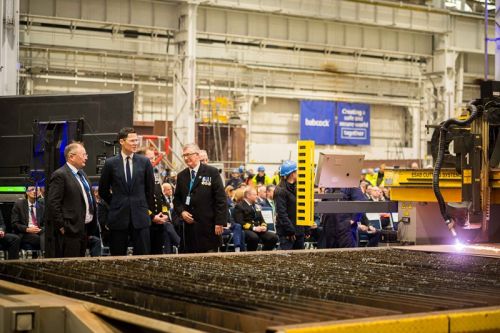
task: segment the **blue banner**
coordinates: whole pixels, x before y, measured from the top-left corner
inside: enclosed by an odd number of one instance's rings
[[[302,100],[300,106],[300,140],[314,140],[315,144],[324,145],[335,144],[335,128],[334,124],[335,108],[335,102],[327,101],[312,101]]]
[[[337,102],[336,144],[341,145],[370,145],[370,105],[366,104],[361,104]]]

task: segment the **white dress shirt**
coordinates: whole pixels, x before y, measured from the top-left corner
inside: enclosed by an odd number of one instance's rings
[[[87,194],[80,178],[77,173],[79,170],[75,167],[69,163],[67,161],[67,164],[80,185],[85,203],[86,208],[85,221],[86,224],[91,222],[93,218],[93,216],[90,212],[89,207],[90,209],[90,204],[88,201]],[[88,184],[89,186],[90,188],[90,184]]]
[[[127,177],[126,166],[127,161],[126,158],[129,157],[130,157],[130,161],[129,164],[130,168],[131,178],[132,180],[133,170],[133,153],[130,155],[125,155],[122,150],[122,152],[121,153],[123,165],[124,170],[125,178]],[[130,180],[126,179],[128,183],[128,181]]]

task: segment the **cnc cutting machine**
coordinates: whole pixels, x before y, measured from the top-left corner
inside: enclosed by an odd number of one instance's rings
[[[500,120],[500,81],[486,81],[481,84],[481,98],[470,102],[462,116],[457,119],[449,119],[435,127],[431,143],[434,165],[434,169],[394,169],[386,171],[386,185],[391,187],[391,200],[399,201],[399,216],[401,221],[400,240],[404,242],[422,244],[440,244],[458,241],[473,242],[498,242],[500,238],[500,194],[500,143],[498,139]]]

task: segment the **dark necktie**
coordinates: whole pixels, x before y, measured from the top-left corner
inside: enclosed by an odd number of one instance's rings
[[[81,170],[80,169],[77,173],[83,186],[85,190],[89,206],[89,213],[93,215],[94,211],[92,197],[90,190],[89,184],[87,182]]]
[[[196,171],[195,170],[191,170],[191,181],[194,181],[196,175]]]
[[[131,177],[130,162],[130,158],[131,157],[127,156],[126,161],[126,177],[127,185],[130,186],[131,184]]]
[[[34,210],[34,205],[30,205],[30,209],[31,221],[34,226],[38,227],[38,224],[36,216]]]

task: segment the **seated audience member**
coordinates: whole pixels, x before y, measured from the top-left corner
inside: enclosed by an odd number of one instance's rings
[[[7,258],[12,260],[19,259],[20,242],[20,238],[18,235],[10,233],[6,233],[6,226],[4,221],[3,216],[0,211],[0,249],[7,251]]]
[[[268,185],[266,188],[266,194],[262,204],[260,205],[263,207],[268,207],[272,208],[273,214],[274,216],[275,212],[274,193],[276,185]]]
[[[266,191],[266,186],[262,185],[263,186],[258,186],[257,191],[257,195],[256,204],[260,205],[262,208],[262,206],[266,206],[266,198],[267,200]]]
[[[228,208],[230,209],[234,207],[234,200],[233,202],[234,194],[235,190],[233,186],[229,185],[227,187],[226,185],[225,192],[226,192]]]
[[[390,199],[390,188],[388,187],[383,187],[381,188],[383,197],[385,201],[389,201]]]
[[[148,212],[150,219],[149,235],[150,243],[150,254],[163,254],[163,247],[165,239],[164,228],[164,224],[167,223],[168,217],[166,209],[166,204],[158,175],[154,174],[153,201],[153,205]],[[142,147],[137,150],[137,154],[145,156],[150,162],[154,171],[155,163],[155,157],[154,150],[148,147]]]
[[[168,254],[174,253],[173,246],[179,248],[181,241],[179,234],[181,233],[181,227],[176,213],[174,209],[173,200],[173,186],[168,183],[162,183],[162,191],[165,201],[167,207],[167,211],[168,219],[164,226],[165,239],[164,240],[163,253]]]
[[[44,250],[44,238],[45,238],[43,225],[44,201],[38,195],[39,193],[35,186],[28,186],[26,189],[25,198],[17,200],[12,209],[11,222],[14,232],[18,234],[21,240],[21,248],[32,250]]]
[[[243,183],[243,181],[241,178],[241,176],[238,168],[234,169],[233,169],[231,173],[231,178],[227,180],[226,184],[226,188],[227,186],[231,186],[235,189],[238,188],[241,183]]]
[[[376,186],[372,188],[371,195],[371,200],[374,201],[385,201],[382,190],[378,187]]]
[[[233,200],[235,204],[235,205],[239,203],[243,200],[245,191],[247,187],[245,185],[245,188],[241,187],[236,190],[235,189]]]
[[[366,235],[368,239],[367,247],[377,247],[380,240],[381,234],[380,230],[378,230],[370,224],[368,219],[367,219],[365,214],[363,214],[363,216],[358,224],[357,229],[358,235]]]
[[[366,199],[370,200],[371,199],[369,194],[368,192],[368,188],[372,186],[365,180],[361,180],[360,183],[360,187],[361,191],[366,198]]]
[[[164,177],[163,183],[169,183],[174,187],[176,186],[177,180],[177,172],[173,171],[171,171],[166,174],[168,175]]]
[[[234,247],[235,252],[246,251],[245,240],[245,234],[241,224],[234,222],[234,206],[229,208],[229,215],[228,213],[229,218],[228,225],[225,227],[222,235],[225,236],[233,235],[232,240]]]
[[[257,197],[257,193],[255,189],[249,186],[244,192],[244,197],[242,201],[236,205],[234,217],[235,221],[241,225],[244,229],[246,246],[248,251],[254,251],[258,248],[259,239],[263,244],[263,250],[271,250],[275,248],[278,240],[276,234],[268,231],[259,207],[255,205]]]
[[[101,199],[98,193],[98,187],[96,186],[92,188],[96,199],[97,217],[98,227],[100,234],[102,245],[109,246],[109,236],[110,232],[107,223],[107,218],[109,207],[105,201]]]

